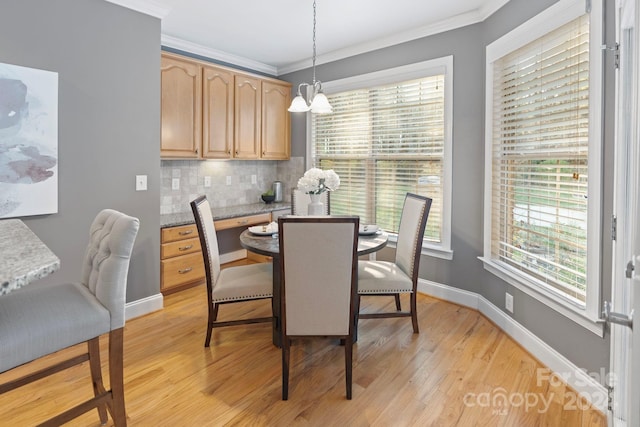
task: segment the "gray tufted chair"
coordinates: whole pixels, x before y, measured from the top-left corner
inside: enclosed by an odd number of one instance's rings
[[[423,237],[431,205],[432,199],[407,192],[405,199],[401,216],[396,247],[395,262],[381,261],[358,261],[358,308],[361,296],[374,295],[386,295],[395,296],[397,312],[373,313],[359,313],[359,319],[398,317],[412,317],[413,333],[419,333],[417,317],[417,284]],[[402,292],[410,294],[410,308],[408,312],[401,311],[399,296]]]
[[[92,224],[80,282],[48,285],[30,285],[0,298],[0,373],[68,347],[84,342],[88,343],[87,352],[20,378],[0,384],[1,394],[88,360],[94,389],[94,397],[47,421],[44,425],[59,425],[97,407],[101,423],[107,423],[107,408],[117,426],[126,426],[123,386],[123,329],[125,322],[125,302],[127,278],[131,253],[139,226],[139,220],[109,208],[98,213]],[[99,344],[99,336],[109,332],[109,366],[110,390],[105,390],[102,379]]]
[[[214,327],[230,326],[273,321],[273,317],[250,318],[222,321],[217,321],[218,311],[221,304],[237,303],[245,301],[272,298],[273,294],[273,277],[271,263],[261,263],[237,266],[221,269],[217,237],[210,205],[205,195],[196,198],[190,203],[197,227],[202,249],[205,268],[208,299],[208,311],[207,332],[204,346],[209,347]]]

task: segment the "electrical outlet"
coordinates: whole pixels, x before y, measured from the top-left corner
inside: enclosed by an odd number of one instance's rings
[[[136,175],[136,191],[146,191],[147,189],[147,175]]]
[[[204,176],[204,187],[211,187],[211,176]]]
[[[505,295],[505,307],[509,312],[513,313],[514,308],[513,307],[513,296],[507,292]]]
[[[257,176],[255,175],[251,175],[251,184],[257,184]]]
[[[172,190],[179,190],[180,188],[180,179],[178,178],[173,178],[172,181]]]
[[[226,176],[226,184],[227,186],[231,185],[232,181],[232,177],[230,176]]]

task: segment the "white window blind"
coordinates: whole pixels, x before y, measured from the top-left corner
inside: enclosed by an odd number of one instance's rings
[[[331,115],[312,115],[312,150],[314,166],[324,169],[334,169],[340,177],[341,183],[339,190],[331,194],[331,214],[359,215],[363,223],[377,224],[386,231],[397,232],[405,194],[409,192],[431,197],[433,201],[424,239],[435,242],[442,242],[443,171],[445,128],[445,75],[441,74],[419,79],[326,95],[334,109]]]
[[[493,79],[492,203],[491,256],[526,274],[539,283],[581,305],[586,302],[587,270],[587,175],[589,136],[589,17],[584,15],[495,61]]]

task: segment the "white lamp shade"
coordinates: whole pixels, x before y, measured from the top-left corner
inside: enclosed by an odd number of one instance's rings
[[[307,104],[303,97],[301,95],[297,95],[292,101],[291,105],[288,109],[289,112],[306,112],[310,110],[310,108]]]
[[[312,102],[310,106],[310,110],[314,113],[321,114],[332,113],[332,108],[326,96],[322,92],[318,92],[314,97]]]

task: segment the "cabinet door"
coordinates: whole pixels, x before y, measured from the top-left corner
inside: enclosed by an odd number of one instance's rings
[[[162,56],[161,64],[161,156],[175,158],[197,158],[202,136],[201,131],[201,67],[196,64],[176,58]]]
[[[233,148],[234,98],[234,74],[227,70],[204,66],[203,71],[203,149],[202,158],[233,158]]]
[[[283,84],[267,81],[262,81],[262,124],[261,147],[261,157],[264,159],[273,159],[277,160],[290,158],[290,114],[287,110],[291,101],[291,86],[288,84]]]
[[[261,131],[261,80],[257,78],[237,74],[235,77],[235,91],[234,95],[235,103],[235,107],[234,111],[235,115],[234,157],[242,159],[257,159],[259,154]]]

